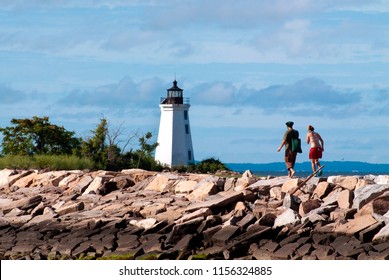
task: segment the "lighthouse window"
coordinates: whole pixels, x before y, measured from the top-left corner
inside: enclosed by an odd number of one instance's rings
[[[188,150],[188,160],[191,161],[192,159],[192,154],[190,150]]]
[[[187,120],[188,118],[188,111],[184,111],[184,119]]]
[[[185,128],[186,134],[189,134],[189,125],[185,125]]]

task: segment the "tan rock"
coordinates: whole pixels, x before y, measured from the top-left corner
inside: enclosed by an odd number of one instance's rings
[[[328,176],[327,182],[339,185],[343,188],[348,189],[352,191],[354,191],[358,183],[359,179],[358,177],[354,176],[330,176],[329,178]]]
[[[187,198],[188,200],[193,201],[202,201],[209,196],[218,193],[219,189],[218,188],[215,184],[214,182],[199,182],[196,187],[193,191],[193,192],[188,195]]]
[[[153,218],[147,218],[149,219],[135,220],[131,220],[129,223],[138,227],[140,227],[144,229],[146,229],[150,228],[156,224],[157,220]]]
[[[231,177],[232,178],[227,178],[225,183],[224,190],[225,191],[233,190],[235,188],[237,180],[237,178]]]
[[[351,208],[353,199],[354,197],[354,193],[348,189],[344,189],[344,190],[340,192],[337,199],[339,207],[345,209]]]
[[[8,182],[9,186],[12,186],[15,182],[23,177],[24,177],[32,173],[37,173],[33,170],[23,170],[21,171],[16,173],[9,176],[9,178]]]
[[[4,217],[5,217],[8,218],[6,217],[20,216],[28,214],[26,212],[26,211],[18,209],[19,208],[15,208],[13,209],[4,215]]]
[[[339,194],[343,189],[340,187],[335,187],[329,194],[322,199],[324,203],[325,204],[327,205],[332,204],[337,202]]]
[[[81,175],[82,174],[72,173],[66,176],[58,183],[58,187],[62,187],[63,188],[68,187],[71,182],[73,182],[78,179]]]
[[[56,171],[58,172],[54,172],[52,177],[49,182],[49,185],[55,186],[59,186],[59,184],[63,179],[67,177],[69,173],[66,171]]]
[[[116,184],[116,188],[119,189],[124,189],[129,188],[135,185],[135,183],[131,177],[131,176],[123,174],[120,174],[111,179],[111,182],[113,182]]]
[[[65,205],[58,209],[57,212],[60,216],[80,211],[84,209],[84,203],[82,202],[77,202],[69,205]]]
[[[115,204],[111,204],[105,205],[107,204],[101,205],[101,210],[108,211],[106,212],[118,213],[122,211],[127,211],[126,206],[121,203],[113,203]],[[93,209],[99,210],[99,207],[97,207]]]
[[[234,210],[237,211],[246,211],[247,209],[247,208],[244,202],[242,201],[238,201],[235,206]]]
[[[148,178],[157,174],[157,172],[153,172],[140,169],[125,169],[121,171],[122,173],[130,175],[134,182],[137,183],[143,181]]]
[[[4,186],[8,186],[9,182],[9,177],[18,173],[14,170],[12,169],[4,169],[0,171],[0,187]]]
[[[344,224],[338,225],[335,227],[334,232],[349,235],[353,235],[358,232],[378,222],[370,215],[364,215],[350,220]]]
[[[145,206],[140,212],[143,217],[146,217],[153,216],[166,211],[166,205],[163,203],[154,203],[151,205]]]
[[[370,184],[371,184],[373,183],[369,180],[365,179],[358,179],[358,181],[356,185],[355,190],[360,189],[358,188],[362,188]]]
[[[156,175],[152,181],[145,187],[145,190],[152,190],[160,192],[168,191],[173,188],[174,184],[178,181],[175,181],[179,178],[177,175],[173,175],[168,173],[166,174],[160,174]]]
[[[281,200],[283,198],[282,195],[282,188],[280,187],[275,187],[271,188],[269,192],[270,196],[270,198],[276,199],[277,200]]]
[[[0,228],[4,228],[8,226],[9,226],[10,223],[9,223],[8,219],[4,218],[5,217],[0,217]]]
[[[235,203],[243,198],[243,193],[239,192],[239,193],[231,191],[227,192],[220,192],[216,194],[209,197],[208,200],[194,203],[191,204],[185,208],[185,211],[192,212],[201,208],[210,208],[211,210],[214,208],[218,208],[227,207]]]
[[[366,215],[372,215],[374,212],[372,202],[366,204],[360,209],[359,209],[355,215],[355,217],[360,217]]]
[[[19,179],[11,185],[14,187],[17,186],[19,188],[25,188],[31,186],[35,179],[37,175],[38,174],[34,172],[30,174]]]
[[[183,212],[184,212],[184,209],[178,208],[180,209],[173,209],[172,207],[168,207],[164,212],[156,214],[156,215],[152,217],[155,218],[158,222],[166,220],[167,221],[170,223],[172,223],[176,220],[181,217]]]
[[[291,179],[283,183],[282,187],[281,189],[282,193],[289,193],[298,187],[298,185],[301,180],[302,179],[297,178],[295,179]]]
[[[211,177],[207,174],[200,174],[190,173],[187,178],[187,180],[199,182],[209,177]]]
[[[332,190],[334,186],[327,182],[319,182],[314,191],[313,192],[313,197],[316,197],[321,199],[328,195]]]
[[[202,208],[190,213],[185,215],[180,218],[181,219],[176,220],[177,225],[178,224],[183,223],[192,219],[194,219],[200,217],[204,217],[204,218],[208,216],[212,215],[212,211],[208,208]]]
[[[33,208],[40,204],[43,198],[41,195],[34,195],[36,196],[27,197],[14,201],[11,202],[4,205],[3,206],[1,210],[4,212],[2,213],[7,213],[11,211],[12,209],[17,208],[22,209],[20,210],[25,210]]]
[[[83,193],[83,195],[93,193],[91,192],[98,193],[98,190],[102,187],[104,183],[109,181],[109,180],[113,178],[113,176],[111,175],[104,175],[100,176],[96,176],[95,178],[86,189]]]
[[[317,199],[311,199],[313,200],[308,200],[304,202],[301,203],[299,207],[299,212],[300,216],[303,216],[307,214],[313,210],[318,208],[321,206],[321,202]]]
[[[73,190],[79,193],[83,193],[91,183],[93,181],[93,177],[89,175],[84,175],[73,181],[68,184],[68,188],[69,190]]]
[[[47,187],[54,186],[58,186],[59,182],[64,178],[66,177],[67,173],[67,171],[48,171],[50,172],[45,172],[38,174],[37,175],[34,179],[33,185],[42,186],[44,187],[49,186]]]
[[[235,185],[234,190],[236,191],[240,191],[244,190],[247,186],[254,184],[257,180],[249,170],[248,170],[244,172],[241,177],[237,179]]]
[[[331,212],[330,213],[330,217],[329,221],[337,221],[350,219],[355,218],[356,214],[356,209],[344,209],[338,208]]]
[[[198,182],[191,180],[179,180],[178,183],[174,185],[174,192],[177,193],[186,193],[188,194],[192,192],[195,188],[198,183]]]

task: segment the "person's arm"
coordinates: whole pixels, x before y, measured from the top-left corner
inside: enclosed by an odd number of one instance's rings
[[[321,134],[318,134],[320,143],[321,145],[322,151],[324,151],[324,141],[320,135]]]
[[[308,132],[306,136],[306,143],[309,144],[310,142],[310,133]]]
[[[285,145],[286,141],[284,138],[283,141],[282,141],[280,146],[279,147],[277,151],[280,152],[280,151],[284,145]]]

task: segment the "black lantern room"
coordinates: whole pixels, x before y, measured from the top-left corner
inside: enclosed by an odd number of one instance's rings
[[[160,102],[163,104],[183,104],[183,89],[182,89],[177,86],[177,82],[175,79],[171,88],[167,89],[167,98],[165,98]]]

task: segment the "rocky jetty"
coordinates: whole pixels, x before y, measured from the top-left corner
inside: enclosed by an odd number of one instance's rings
[[[389,259],[389,175],[370,176],[331,176],[324,178],[312,178],[307,181],[303,178],[273,177],[255,177],[248,171],[238,177],[227,174],[183,174],[163,172],[151,172],[137,169],[118,172],[98,171],[48,171],[3,169],[0,173],[0,259],[7,259],[178,259],[314,259],[325,260],[348,259]]]

